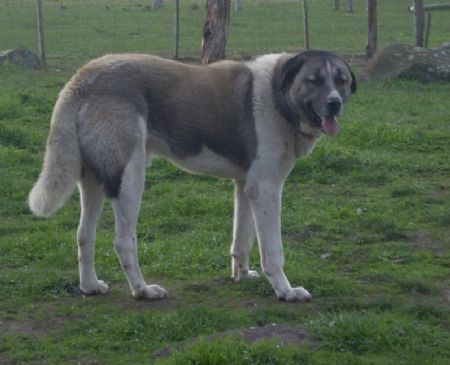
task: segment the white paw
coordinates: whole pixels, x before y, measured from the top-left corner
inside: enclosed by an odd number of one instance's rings
[[[283,301],[292,302],[297,301],[304,302],[309,301],[312,299],[312,295],[305,289],[302,287],[298,287],[296,288],[291,288],[291,289],[280,294],[278,294],[278,298]]]
[[[254,279],[259,278],[260,275],[259,275],[257,271],[252,270],[248,270],[248,272],[244,274],[241,274],[240,277],[242,279]]]
[[[254,279],[259,278],[260,275],[259,275],[257,271],[251,270],[250,270],[242,272],[242,271],[235,273],[233,277],[236,282],[240,281],[241,280]]]
[[[96,280],[88,284],[86,284],[80,285],[80,290],[81,288],[82,293],[89,295],[94,294],[105,294],[108,292],[109,288],[107,284],[102,280]]]
[[[133,294],[134,297],[138,298],[157,299],[161,299],[167,297],[168,293],[165,289],[158,285],[146,285],[143,289],[134,291]]]

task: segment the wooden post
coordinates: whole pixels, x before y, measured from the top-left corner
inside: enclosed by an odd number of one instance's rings
[[[304,47],[307,51],[308,50],[310,49],[309,36],[309,26],[308,7],[307,0],[302,0],[303,8],[303,16],[304,36]]]
[[[415,46],[419,47],[423,47],[424,45],[424,36],[425,18],[425,14],[423,6],[423,0],[414,0],[415,25]]]
[[[425,48],[428,48],[429,41],[429,37],[431,28],[431,23],[432,17],[430,11],[427,15],[426,33],[425,34]]]
[[[43,15],[42,4],[42,0],[38,0],[36,1],[37,11],[37,27],[38,33],[39,49],[41,61],[42,66],[45,67],[46,65],[46,54],[45,41],[44,30]]]
[[[207,0],[207,19],[204,25],[203,30],[202,55],[202,64],[207,64],[225,58],[225,50],[228,37],[230,18],[230,8],[231,4],[230,0]]]
[[[180,33],[179,35],[180,29],[180,0],[175,0],[175,35],[174,33],[175,39],[175,51],[174,58],[177,59],[179,58],[179,41]]]
[[[368,34],[366,50],[366,58],[372,58],[376,52],[377,46],[377,28],[378,30],[377,23],[377,0],[368,0],[367,6],[368,26]]]
[[[160,9],[163,5],[163,0],[154,0],[152,6],[151,5],[151,10],[156,11]]]
[[[240,12],[242,10],[243,6],[243,0],[236,0],[235,4],[235,8],[236,12]]]
[[[347,6],[347,10],[349,13],[353,13],[353,0],[348,0]]]
[[[427,5],[423,5],[423,10],[426,12],[436,11],[445,10],[450,10],[450,4],[431,4]],[[415,6],[413,5],[414,6],[410,6],[409,9],[410,12],[414,12],[415,10]]]
[[[340,2],[339,0],[334,0],[333,2],[335,12],[336,11],[340,10]]]

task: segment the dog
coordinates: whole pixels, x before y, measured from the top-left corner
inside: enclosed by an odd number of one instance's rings
[[[157,299],[167,297],[167,291],[158,285],[147,285],[140,270],[137,254],[136,228],[144,186],[146,168],[153,158],[161,157],[189,172],[231,179],[235,181],[235,202],[233,239],[231,248],[232,276],[236,281],[258,277],[258,273],[249,269],[249,255],[256,237],[259,244],[262,270],[270,282],[278,298],[285,301],[308,301],[312,295],[302,287],[292,287],[285,274],[280,222],[282,187],[297,159],[310,154],[322,134],[333,136],[339,133],[340,126],[337,118],[343,109],[343,105],[356,90],[355,76],[346,62],[335,54],[325,51],[307,51],[299,54],[273,54],[261,56],[249,62],[222,61],[205,66],[190,65],[149,55],[133,54],[106,55],[90,62],[79,70],[61,91],[53,111],[42,171],[28,198],[31,211],[39,217],[48,217],[62,207],[78,184],[81,202],[81,217],[77,233],[80,288],[85,294],[106,293],[109,286],[97,277],[94,264],[96,225],[102,210],[104,196],[110,197],[114,211],[116,228],[114,246],[134,297]]]

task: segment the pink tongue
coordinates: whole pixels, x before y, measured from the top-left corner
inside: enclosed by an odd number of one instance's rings
[[[322,117],[322,126],[323,130],[326,134],[330,136],[334,136],[338,134],[340,130],[340,126],[336,118],[334,117]]]

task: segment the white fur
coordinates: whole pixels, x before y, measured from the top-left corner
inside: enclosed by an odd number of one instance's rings
[[[30,193],[28,199],[29,207],[34,214],[41,217],[48,217],[55,213],[66,201],[72,193],[81,174],[81,158],[76,129],[75,119],[78,108],[78,104],[72,100],[68,87],[66,86],[61,92],[53,113],[51,123],[51,131],[47,143],[45,156],[42,171],[38,179]]]
[[[142,195],[144,190],[145,180],[145,170],[147,163],[147,159],[146,142],[147,138],[145,121],[141,118],[139,119],[140,131],[139,139],[134,152],[124,172],[122,179],[122,184],[118,198],[112,200],[112,203],[115,215],[116,229],[116,234],[114,243],[115,249],[122,267],[125,273],[133,295],[138,298],[141,297],[153,299],[158,299],[167,296],[167,291],[163,288],[157,285],[147,285],[144,279],[139,266],[137,252],[137,239],[136,230]]]
[[[178,157],[172,153],[169,147],[160,139],[153,136],[150,136],[147,142],[147,151],[150,156],[162,157],[168,160],[181,169],[190,173],[197,174],[206,174],[222,178],[233,179],[242,179],[245,175],[244,170],[234,164],[227,159],[214,153],[213,151],[204,146],[199,154],[184,158]]]
[[[302,287],[292,288],[283,270],[284,262],[281,234],[281,200],[283,184],[293,167],[297,157],[296,150],[296,136],[292,129],[275,109],[272,99],[271,86],[274,67],[280,55],[263,56],[248,65],[254,74],[254,114],[258,144],[257,155],[247,174],[244,186],[237,185],[235,223],[235,234],[232,248],[233,262],[233,274],[235,279],[239,280],[242,272],[248,271],[248,262],[250,235],[250,222],[254,222],[258,239],[261,258],[261,266],[272,285],[278,297],[288,301],[298,300],[302,301],[311,299],[311,295]],[[239,227],[244,224],[244,228]]]

